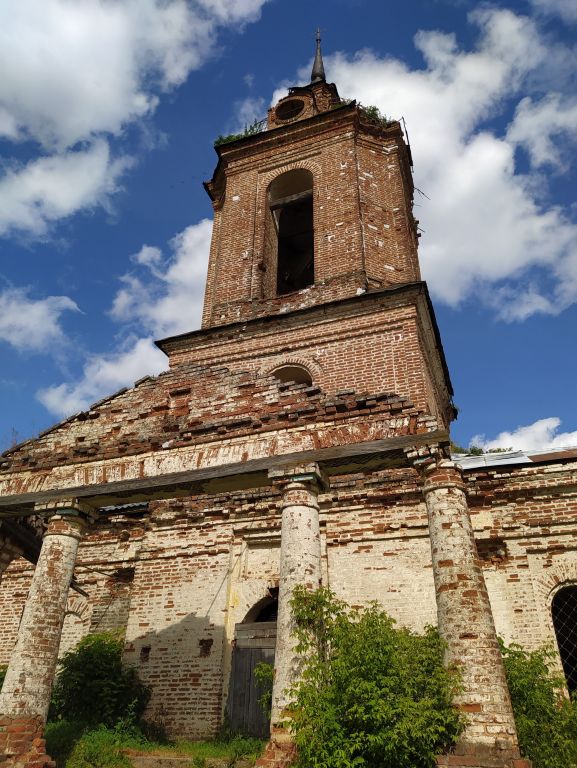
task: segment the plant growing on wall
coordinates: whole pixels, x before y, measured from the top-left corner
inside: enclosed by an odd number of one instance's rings
[[[451,703],[458,684],[454,674],[444,669],[442,662],[443,645],[435,629],[428,627],[423,636],[395,626],[394,621],[375,603],[362,610],[351,609],[326,588],[311,592],[303,588],[296,588],[291,603],[296,625],[297,648],[303,659],[302,680],[293,689],[293,728],[298,750],[298,765],[302,768],[433,768],[436,755],[446,751],[454,744],[464,725],[463,717]]]
[[[522,754],[533,761],[533,768],[577,768],[577,703],[567,698],[563,676],[555,673],[554,659],[556,655],[552,649],[546,648],[528,652],[515,643],[508,647],[501,643],[503,657]]]
[[[75,649],[65,654],[59,663],[59,671],[53,690],[50,719],[72,720],[87,726],[101,724],[113,726],[130,712],[136,722],[142,716],[150,695],[149,690],[139,679],[135,668],[122,664],[123,639],[118,635],[111,633],[96,633],[83,638]]]

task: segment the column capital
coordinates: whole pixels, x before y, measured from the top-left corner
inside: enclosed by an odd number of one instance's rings
[[[93,522],[96,518],[98,513],[91,505],[79,499],[62,497],[57,499],[46,502],[37,502],[34,506],[34,513],[40,516],[54,518],[78,518],[88,523]]]
[[[327,476],[317,463],[308,463],[281,467],[269,469],[268,474],[269,479],[275,484],[281,485],[285,485],[289,483],[296,483],[315,484],[321,492],[329,488],[329,482]]]
[[[424,481],[423,482],[423,492],[426,494],[434,490],[445,488],[457,488],[466,493],[466,485],[461,468],[454,462],[448,459],[442,459],[423,468]]]

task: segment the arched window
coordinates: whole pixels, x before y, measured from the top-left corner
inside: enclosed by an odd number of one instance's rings
[[[271,373],[277,380],[283,383],[293,382],[300,384],[312,385],[312,377],[309,371],[303,366],[292,364],[281,366],[273,370]]]
[[[274,234],[272,241],[276,240],[276,295],[283,295],[304,288],[314,283],[314,240],[313,217],[313,176],[307,169],[294,169],[279,176],[269,185],[268,200]]]
[[[577,584],[561,588],[555,595],[552,604],[552,617],[558,646],[568,689],[571,695],[577,690]]]

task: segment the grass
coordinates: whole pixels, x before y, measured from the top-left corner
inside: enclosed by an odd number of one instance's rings
[[[221,740],[198,742],[180,740],[172,743],[148,739],[139,729],[122,723],[114,728],[102,726],[88,731],[75,722],[65,721],[48,723],[45,733],[48,753],[55,759],[58,768],[131,768],[131,764],[126,752],[148,753],[158,755],[189,757],[194,768],[202,768],[206,759],[213,758],[226,760],[231,767],[240,758],[255,760],[261,754],[264,744],[261,740],[239,736]]]

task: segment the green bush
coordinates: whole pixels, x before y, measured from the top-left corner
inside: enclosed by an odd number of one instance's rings
[[[150,695],[149,689],[142,684],[135,669],[122,663],[123,640],[118,636],[110,633],[100,633],[86,636],[75,649],[65,654],[59,663],[59,672],[54,686],[51,706],[50,719],[72,720],[85,726],[92,726],[101,724],[113,726],[120,720],[128,718],[135,722],[142,716]]]
[[[298,767],[306,768],[427,768],[435,766],[435,757],[453,746],[464,725],[462,716],[451,703],[457,686],[455,676],[444,668],[442,662],[443,645],[435,629],[429,627],[423,636],[396,627],[393,620],[375,604],[363,610],[353,610],[335,598],[334,594],[324,588],[311,593],[303,588],[295,588],[291,604],[296,624],[297,649],[303,658],[302,678],[292,691],[294,708],[292,726],[298,750]]]
[[[577,704],[566,697],[564,677],[554,672],[553,661],[556,655],[551,648],[528,652],[515,643],[509,647],[501,646],[522,754],[533,761],[533,768],[577,768]]]

